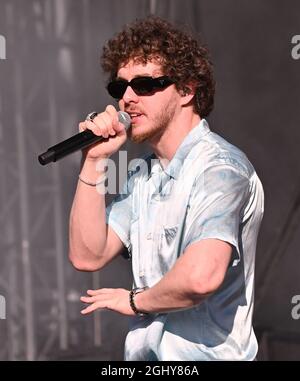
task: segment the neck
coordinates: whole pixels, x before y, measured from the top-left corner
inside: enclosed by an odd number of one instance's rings
[[[174,119],[167,127],[161,135],[155,137],[148,141],[152,149],[155,154],[159,159],[163,166],[165,167],[164,163],[168,164],[167,163],[171,161],[182,142],[192,129],[198,125],[201,120],[200,115],[193,113],[189,115],[180,115]]]

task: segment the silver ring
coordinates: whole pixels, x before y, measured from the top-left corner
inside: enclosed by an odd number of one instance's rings
[[[92,112],[88,114],[86,118],[87,121],[93,121],[93,120],[98,114],[98,112]]]

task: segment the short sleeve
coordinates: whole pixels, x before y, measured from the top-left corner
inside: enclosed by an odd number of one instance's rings
[[[183,242],[183,249],[195,242],[203,239],[212,238],[221,240],[229,243],[234,246],[233,266],[237,264],[240,258],[239,241],[243,209],[249,199],[250,191],[250,185],[249,180],[245,175],[241,175],[235,167],[225,164],[220,164],[211,167],[204,171],[195,182],[191,194],[187,213],[186,226]]]

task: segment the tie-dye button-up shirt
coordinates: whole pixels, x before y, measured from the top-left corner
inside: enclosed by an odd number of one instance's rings
[[[134,287],[152,286],[158,282],[184,252],[188,246],[198,241],[209,238],[222,240],[231,244],[233,249],[232,259],[221,287],[214,293],[198,305],[188,309],[169,313],[159,313],[133,319],[125,344],[125,360],[253,360],[257,352],[257,342],[252,327],[254,272],[254,265],[257,237],[264,207],[263,189],[256,172],[244,153],[210,130],[207,121],[203,120],[186,136],[170,163],[163,168],[153,154],[139,161],[129,170],[127,180],[121,193],[107,209],[107,222],[116,233],[127,248],[131,256]]]

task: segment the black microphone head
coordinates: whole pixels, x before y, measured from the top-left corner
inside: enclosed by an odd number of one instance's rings
[[[122,123],[125,127],[125,128],[127,131],[131,124],[131,119],[129,114],[123,111],[119,111],[118,114],[118,118],[120,123]]]

